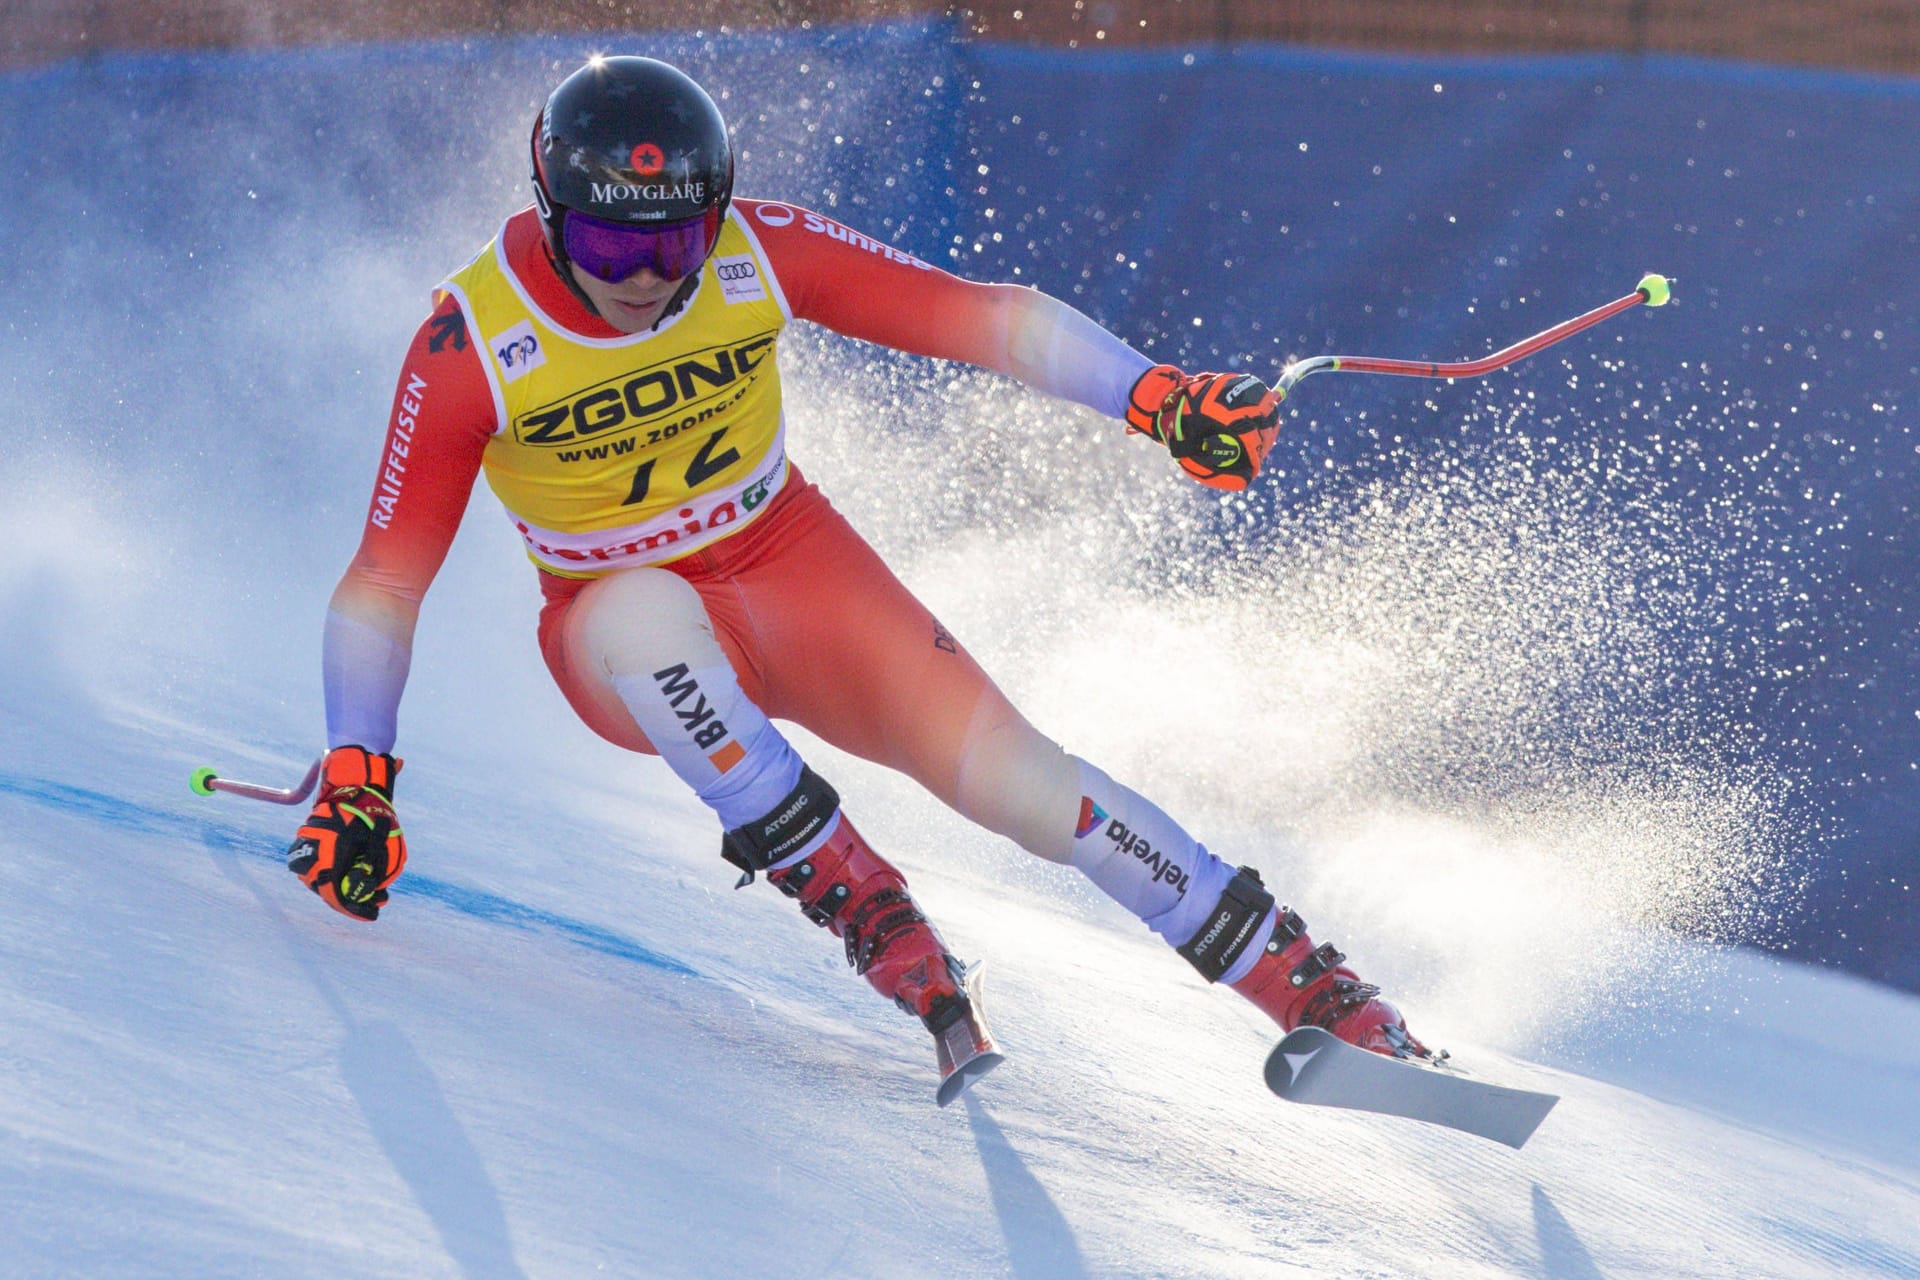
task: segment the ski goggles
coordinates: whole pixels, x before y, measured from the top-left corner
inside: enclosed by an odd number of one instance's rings
[[[679,280],[698,270],[709,254],[718,230],[718,209],[681,221],[643,225],[614,223],[568,209],[563,218],[563,244],[569,259],[589,274],[608,283],[620,283],[645,268],[667,280]]]

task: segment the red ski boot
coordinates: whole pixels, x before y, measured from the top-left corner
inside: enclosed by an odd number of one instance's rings
[[[1252,868],[1243,867],[1222,893],[1221,899],[1196,936],[1178,950],[1210,981],[1218,981],[1258,937],[1271,911],[1274,923],[1261,944],[1263,953],[1248,975],[1230,985],[1290,1032],[1303,1025],[1316,1025],[1357,1046],[1391,1056],[1437,1060],[1437,1056],[1411,1035],[1395,1006],[1379,998],[1380,988],[1360,980],[1354,971],[1344,966],[1345,956],[1331,944],[1315,946],[1299,916],[1286,906],[1277,907]]]
[[[881,994],[924,1021],[941,1002],[950,1002],[959,995],[961,964],[948,953],[938,935],[914,903],[899,872],[871,849],[843,813],[825,843],[806,859],[790,867],[768,872],[768,880],[788,896],[797,899],[805,916],[844,941],[848,962]]]
[[[1303,1025],[1316,1025],[1359,1047],[1391,1056],[1432,1060],[1436,1056],[1408,1031],[1403,1017],[1393,1005],[1380,998],[1380,987],[1363,981],[1343,963],[1345,956],[1331,943],[1316,947],[1299,916],[1283,905],[1278,910],[1274,929],[1252,971],[1232,986],[1289,1032]]]
[[[724,856],[748,872],[765,870],[769,881],[798,902],[805,916],[844,942],[848,963],[882,995],[920,1019],[935,1038],[941,1078],[938,1100],[943,1106],[1002,1060],[978,1009],[978,967],[971,972],[945,949],[944,943],[910,896],[903,876],[867,844],[838,807],[837,793],[806,768],[800,783],[765,825],[728,832]],[[786,827],[831,832],[807,857],[789,866],[769,870],[779,843],[804,848],[806,844]]]
[[[910,897],[901,874],[870,848],[843,814],[833,832],[819,849],[795,866],[768,872],[768,879],[788,896],[797,898],[806,916],[844,940],[848,961],[879,992],[921,1020],[934,1037],[941,1080],[935,1097],[942,1107],[1003,1060],[979,1011],[979,967],[971,971],[947,951],[941,939]]]

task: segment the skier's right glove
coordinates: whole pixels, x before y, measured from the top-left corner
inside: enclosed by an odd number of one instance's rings
[[[1256,475],[1277,437],[1279,406],[1286,393],[1250,374],[1184,373],[1172,365],[1157,365],[1144,372],[1132,387],[1125,416],[1129,431],[1144,434],[1165,446],[1182,469],[1200,483],[1221,490],[1244,490]]]
[[[400,874],[407,861],[406,843],[392,804],[393,782],[403,763],[391,755],[372,753],[359,746],[341,746],[326,753],[319,799],[287,852],[287,866],[332,908],[359,920],[374,921],[389,897],[387,888]]]

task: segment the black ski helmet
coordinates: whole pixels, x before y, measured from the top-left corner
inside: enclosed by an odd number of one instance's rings
[[[714,240],[731,199],[734,162],[725,122],[711,98],[695,81],[671,65],[641,56],[596,57],[567,77],[550,96],[535,122],[531,139],[531,175],[546,241],[559,264],[567,263],[561,226],[568,208],[611,222],[645,224],[707,216]]]

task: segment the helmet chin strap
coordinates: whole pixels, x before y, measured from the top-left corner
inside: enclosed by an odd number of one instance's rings
[[[589,313],[597,318],[605,319],[591,298],[579,285],[574,276],[570,260],[549,241],[543,237],[543,244],[549,264],[574,297],[584,306]]]
[[[700,272],[696,270],[683,279],[680,287],[668,300],[661,314],[652,327],[657,328],[660,324],[683,308],[699,284]]]

